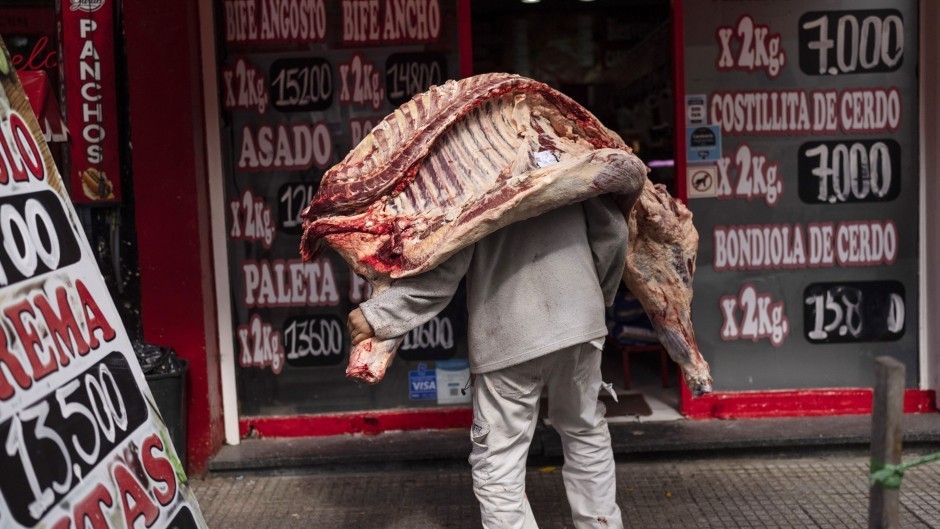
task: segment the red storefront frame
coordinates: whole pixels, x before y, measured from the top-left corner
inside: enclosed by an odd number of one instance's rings
[[[220,448],[223,438],[219,351],[213,276],[215,267],[225,264],[212,262],[205,136],[203,126],[206,109],[202,97],[203,91],[217,88],[202,85],[198,3],[168,2],[161,10],[144,12],[128,3],[124,10],[132,138],[136,147],[133,162],[141,263],[142,305],[146,338],[151,341],[175,344],[182,356],[190,360],[188,439],[191,473],[204,472],[209,458]],[[871,413],[871,389],[853,388],[720,393],[695,398],[681,385],[680,411],[690,419],[841,415]],[[445,408],[430,410],[395,410],[274,417],[242,417],[237,422],[241,437],[253,432],[263,437],[321,436],[348,433],[376,434],[384,431],[469,427],[471,420],[470,408]],[[682,0],[673,0],[676,118],[682,119],[684,92],[682,25]],[[470,0],[459,0],[461,75],[471,75]],[[905,393],[905,412],[936,412],[935,391],[911,389]],[[167,87],[154,81],[155,77],[173,80],[176,113],[153,101],[169,102]],[[676,134],[676,153],[685,153],[684,136]],[[685,174],[685,159],[676,157],[676,174]],[[684,200],[685,188],[680,185],[675,192]],[[153,55],[154,46],[160,46],[164,53]],[[179,286],[168,290],[168,283]]]
[[[160,4],[160,10],[145,2],[128,2],[123,5],[123,24],[126,50],[131,140],[134,146],[132,162],[141,287],[141,311],[146,342],[172,345],[183,358],[189,360],[187,438],[189,474],[205,472],[209,458],[220,449],[223,441],[218,338],[209,223],[209,205],[204,118],[203,90],[217,90],[202,84],[200,52],[199,2],[177,0]]]
[[[867,388],[847,388],[738,392],[721,392],[695,398],[680,379],[680,412],[690,419],[710,419],[800,417],[870,414],[872,409],[872,390]],[[431,410],[400,410],[274,417],[244,417],[239,419],[240,435],[259,435],[263,437],[295,437],[332,435],[348,433],[376,434],[383,431],[470,427],[472,416],[469,408],[448,408]],[[673,75],[675,99],[675,130],[679,131],[684,111],[685,87],[684,74],[683,0],[673,0]],[[937,412],[935,390],[907,389],[904,395],[904,413]],[[461,74],[472,75],[472,61],[470,57],[470,2],[465,0],[460,3],[459,11],[461,30]],[[684,175],[686,167],[684,134],[675,134],[676,175]],[[687,201],[687,192],[684,179],[677,176],[675,194],[682,201]]]
[[[872,389],[850,388],[716,393],[695,399],[681,381],[680,413],[691,419],[710,419],[830,416],[839,415],[870,414],[872,407]],[[470,410],[465,407],[430,410],[402,410],[274,417],[246,417],[238,419],[241,436],[252,434],[271,437],[319,436],[352,433],[376,434],[382,431],[469,427],[472,420]],[[674,0],[672,16],[674,69],[675,116],[678,121],[684,114],[684,52],[682,0]],[[464,0],[459,3],[461,58],[461,72],[464,76],[472,74],[469,1]],[[937,412],[936,395],[933,390],[910,389],[905,391],[904,413]],[[676,175],[684,175],[686,166],[684,135],[675,133]],[[687,194],[684,179],[677,178],[676,196],[686,202]]]

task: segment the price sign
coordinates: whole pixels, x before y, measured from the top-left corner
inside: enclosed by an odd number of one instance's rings
[[[316,191],[318,183],[289,182],[283,185],[278,190],[278,228],[282,231],[289,234],[301,234],[303,219],[300,214],[310,203]]]
[[[404,360],[442,360],[452,358],[456,352],[455,343],[454,323],[451,316],[437,316],[426,323],[410,331],[405,337],[399,349],[399,353]]]
[[[814,11],[803,14],[799,21],[799,61],[802,72],[808,75],[840,75],[895,71],[902,65],[904,51],[905,24],[901,14],[896,8],[853,11]]]
[[[427,53],[396,53],[389,56],[386,62],[386,83],[388,100],[394,106],[398,106],[406,102],[414,96],[427,90],[430,86],[442,84],[446,79],[445,74],[447,70],[445,58],[441,54]]]
[[[225,5],[226,38],[220,49],[220,79],[227,174],[222,180],[226,202],[227,260],[217,265],[230,267],[233,327],[237,351],[240,413],[250,417],[273,414],[372,410],[413,404],[401,390],[415,366],[407,362],[466,356],[466,326],[452,310],[408,334],[383,383],[368,388],[343,382],[351,344],[346,325],[349,313],[372,295],[368,282],[354,274],[339,253],[326,248],[315,261],[301,262],[299,252],[304,219],[300,216],[312,200],[325,173],[341,160],[397,107],[428,87],[459,77],[458,38],[460,33],[457,1],[423,0],[369,3],[376,9],[361,10],[367,2],[308,0],[218,0]],[[388,162],[379,152],[360,161],[363,175]],[[358,177],[352,188],[374,184]],[[419,405],[437,405],[432,397]]]
[[[281,112],[315,111],[321,111],[330,107],[333,100],[333,74],[331,66],[327,60],[320,58],[291,58],[276,60],[271,64],[269,78],[271,83],[270,92],[273,97],[273,106]]]
[[[856,369],[874,355],[890,355],[907,365],[907,387],[915,386],[921,367],[918,334],[910,331],[920,317],[920,212],[923,198],[919,184],[918,79],[921,24],[916,0],[751,1],[718,0],[684,4],[685,94],[702,94],[706,124],[721,124],[721,155],[715,162],[716,196],[689,202],[700,238],[692,316],[698,345],[713,368],[716,392],[857,387],[869,384],[866,370]],[[825,354],[825,368],[806,369],[817,362]]]
[[[809,285],[804,292],[804,325],[807,340],[813,343],[869,342],[898,340],[904,335],[906,320],[904,285],[896,281],[868,281],[870,282],[818,283]]]
[[[45,527],[84,527],[89,519],[97,529],[147,526],[152,529],[206,527],[195,499],[139,366],[130,341],[104,283],[82,228],[14,71],[0,72],[0,105],[6,116],[0,123],[0,362],[0,505],[0,524],[6,529]],[[0,59],[10,61],[0,40]]]
[[[343,361],[346,356],[349,339],[344,331],[345,326],[338,316],[328,314],[317,316],[294,316],[287,318],[282,334],[287,363],[292,366],[301,367],[337,365]]]
[[[900,145],[892,139],[874,140],[809,142],[802,144],[799,149],[798,161],[799,197],[804,203],[837,204],[860,202],[886,202],[894,200],[899,196],[901,188],[901,173],[900,169],[901,153]]]
[[[406,334],[397,354],[407,361],[435,361],[452,359],[457,355],[461,337],[466,335],[466,292],[465,287],[462,283],[458,288],[454,298],[442,312],[424,324],[412,330]]]
[[[40,192],[9,196],[0,196],[0,234],[3,238],[3,244],[0,250],[0,285],[9,286],[51,271],[62,269],[77,262],[80,257],[80,249],[60,201],[53,191]]]
[[[130,374],[130,368],[125,357],[116,351],[0,425],[0,441],[6,449],[0,451],[0,465],[5,469],[0,478],[0,490],[5,498],[16,498],[10,504],[14,519],[23,526],[32,526],[75,487],[97,464],[147,419],[147,407]]]

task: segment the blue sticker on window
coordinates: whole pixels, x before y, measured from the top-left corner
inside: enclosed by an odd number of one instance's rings
[[[687,127],[686,131],[687,135],[687,161],[690,163],[715,161],[721,158],[721,131],[719,126],[715,125],[697,126]]]
[[[435,370],[428,370],[424,363],[418,365],[418,370],[414,371],[409,371],[409,400],[436,400],[437,396],[436,375]]]

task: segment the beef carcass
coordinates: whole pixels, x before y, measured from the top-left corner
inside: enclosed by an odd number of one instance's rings
[[[601,194],[612,193],[628,217],[639,195],[653,192],[646,177],[646,167],[619,138],[576,102],[540,82],[509,74],[485,74],[433,87],[418,95],[383,120],[343,160],[326,173],[310,206],[305,211],[301,255],[308,260],[320,251],[324,242],[337,251],[353,269],[372,284],[374,295],[387,288],[393,280],[432,269],[465,246],[506,225]],[[401,340],[365,340],[352,350],[347,376],[370,384],[381,380]],[[675,335],[685,335],[692,343],[664,342],[685,371],[706,374],[689,380],[696,392],[707,388],[707,366],[698,354],[690,328]],[[691,300],[691,285],[678,281],[659,281],[655,288],[688,288],[688,294],[674,299]],[[662,243],[675,244],[661,237],[636,247],[644,252]],[[668,316],[660,318],[662,329],[673,329]],[[695,233],[688,215],[685,233]],[[634,293],[642,300],[652,297]]]
[[[692,223],[692,213],[682,204],[669,195],[664,186],[647,181],[643,192],[627,216],[629,233],[627,257],[622,280],[642,304],[661,342],[675,362],[682,367],[687,386],[696,394],[711,392],[712,381],[707,363],[698,350],[691,321],[692,286],[698,243],[698,234]]]

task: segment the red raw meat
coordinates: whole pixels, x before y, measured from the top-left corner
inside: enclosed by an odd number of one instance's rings
[[[710,391],[708,368],[697,349],[688,316],[691,298],[691,271],[687,263],[694,263],[697,238],[690,212],[646,179],[646,167],[619,138],[576,102],[540,82],[509,74],[485,74],[434,87],[412,99],[383,120],[346,158],[326,173],[310,206],[306,209],[301,252],[305,260],[315,256],[326,242],[372,285],[375,294],[389,287],[393,280],[432,269],[458,251],[505,225],[601,194],[613,193],[631,226],[650,231],[649,235],[630,230],[631,255],[624,274],[637,273],[627,283],[648,310],[661,340],[684,371],[693,391]],[[363,341],[352,351],[347,376],[370,384],[380,381],[402,339]],[[641,194],[645,217],[636,220],[633,206]]]

